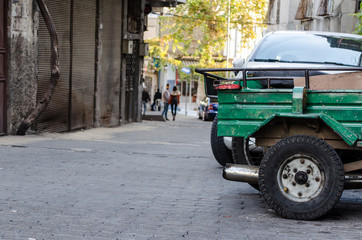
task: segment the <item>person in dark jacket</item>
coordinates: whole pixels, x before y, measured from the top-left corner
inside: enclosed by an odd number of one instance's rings
[[[150,100],[150,97],[148,93],[145,88],[144,88],[142,92],[142,97],[143,111],[143,115],[145,115],[146,109],[146,102],[147,104]]]
[[[180,100],[180,93],[177,88],[178,87],[174,86],[172,92],[171,91],[170,96],[171,112],[173,116],[173,121],[175,121],[176,114],[177,110],[177,105],[179,104]]]
[[[155,106],[157,107],[156,103],[158,99],[161,99],[162,97],[162,95],[159,89],[157,89],[157,93],[156,91],[153,98],[153,103],[151,107],[151,110],[154,111],[155,111]]]

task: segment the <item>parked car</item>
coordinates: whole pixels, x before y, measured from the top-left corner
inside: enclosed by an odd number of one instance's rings
[[[213,120],[217,114],[218,108],[218,104],[217,99],[206,97],[204,99],[200,101],[200,105],[198,108],[198,118],[204,120],[204,121]]]
[[[353,34],[329,32],[303,31],[277,31],[266,34],[260,42],[254,49],[247,59],[235,61],[234,67],[239,68],[310,68],[310,67],[323,69],[324,68],[339,66],[344,67],[357,67],[362,66],[362,56],[361,54],[362,36]],[[304,77],[304,73],[300,71],[248,71],[247,77],[292,77]],[[271,87],[276,88],[288,88],[293,87],[293,80],[286,81],[284,80],[271,80]],[[311,71],[309,76],[339,73],[335,71],[331,72],[320,70],[322,71]],[[258,81],[258,84],[254,83],[250,88],[267,88],[267,81]],[[237,77],[242,77],[241,71]]]

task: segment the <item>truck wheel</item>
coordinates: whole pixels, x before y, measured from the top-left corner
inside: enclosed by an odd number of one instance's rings
[[[270,207],[276,211],[281,216],[285,218],[305,220],[310,220],[318,218],[330,211],[338,201],[343,191],[344,185],[344,172],[343,165],[338,155],[332,147],[325,142],[315,137],[302,135],[298,135],[285,138],[270,148],[265,155],[261,163],[259,171],[259,186],[263,197]]]
[[[232,143],[232,151],[234,162],[234,163],[239,164],[243,164],[259,166],[264,154],[264,151],[262,147],[258,146],[255,145],[255,141],[252,139],[248,138],[245,140],[241,137],[234,137]]]
[[[252,139],[248,138],[244,140],[244,138],[238,137],[234,137],[232,141],[232,152],[233,160],[235,164],[241,164],[259,166],[261,161],[263,157],[264,152],[263,148],[255,145],[255,141]],[[251,186],[257,190],[259,190],[259,188],[258,184],[250,184]]]
[[[216,116],[213,121],[211,132],[211,146],[213,154],[215,158],[220,165],[225,166],[226,163],[233,163],[232,152],[225,145],[223,137],[218,137],[217,134],[217,116]]]

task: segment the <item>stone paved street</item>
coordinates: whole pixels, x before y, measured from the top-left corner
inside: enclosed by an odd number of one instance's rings
[[[222,169],[213,158],[209,141],[211,122],[204,122],[193,117],[177,116],[176,122],[163,122],[143,121],[143,123],[134,123],[117,128],[95,129],[64,134],[31,135],[22,137],[6,136],[0,138],[0,239],[22,239],[26,240],[57,239],[231,239],[362,239],[362,190],[345,191],[338,205],[330,214],[316,221],[297,221],[282,219],[268,208],[258,192],[245,183],[231,182],[224,180],[221,175]]]

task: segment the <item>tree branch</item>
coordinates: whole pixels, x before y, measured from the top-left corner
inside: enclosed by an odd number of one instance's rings
[[[36,0],[45,23],[49,32],[51,40],[51,75],[49,84],[48,88],[43,97],[39,102],[34,110],[30,114],[27,118],[23,120],[17,131],[16,135],[25,135],[26,131],[31,125],[40,115],[46,108],[50,101],[53,92],[58,80],[60,76],[59,63],[59,59],[58,44],[57,33],[49,12],[43,0]]]

